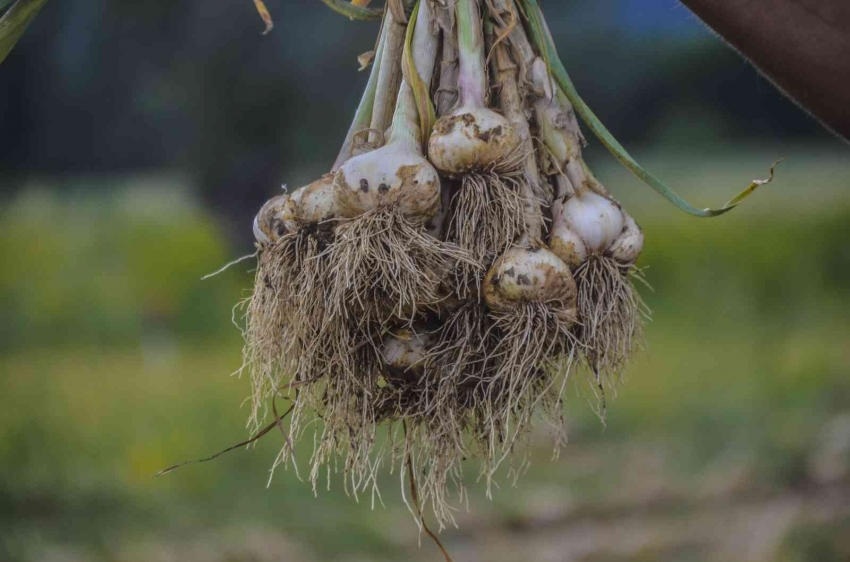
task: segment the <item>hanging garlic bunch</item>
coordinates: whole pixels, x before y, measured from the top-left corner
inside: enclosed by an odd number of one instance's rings
[[[633,283],[645,238],[634,220],[599,182],[583,160],[577,113],[628,168],[678,207],[696,216],[716,216],[734,207],[767,179],[758,181],[720,210],[697,210],[636,164],[581,100],[560,61],[537,0],[419,0],[412,6],[392,0],[384,11],[338,0],[328,4],[354,18],[382,17],[383,23],[367,88],[331,173],[296,191],[272,198],[260,211],[252,225],[260,253],[254,291],[248,306],[245,357],[254,387],[253,427],[258,428],[265,403],[285,393],[294,403],[288,429],[293,442],[314,427],[310,474],[314,489],[330,466],[339,467],[349,493],[375,492],[384,458],[401,465],[400,475],[418,479],[417,510],[429,503],[441,527],[453,520],[452,489],[458,502],[465,500],[464,460],[476,458],[488,491],[499,466],[508,459],[515,477],[524,465],[520,452],[536,415],[542,415],[560,432],[564,383],[578,361],[588,366],[592,381],[603,389],[618,382],[634,351],[640,347],[645,308]],[[378,441],[380,425],[389,426],[389,445]],[[294,462],[288,443],[276,462]]]

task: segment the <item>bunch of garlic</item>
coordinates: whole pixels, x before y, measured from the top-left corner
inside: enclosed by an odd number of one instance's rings
[[[396,449],[378,446],[377,427],[400,423],[404,429],[403,455],[420,476],[421,500],[430,502],[441,526],[453,518],[448,491],[453,482],[462,490],[462,460],[479,458],[481,475],[489,484],[501,463],[512,456],[538,413],[560,424],[562,382],[581,359],[598,375],[622,368],[638,337],[641,304],[629,275],[644,243],[636,223],[593,177],[581,158],[582,137],[568,103],[549,75],[540,46],[530,42],[521,15],[534,7],[529,0],[419,0],[403,22],[397,9],[386,9],[367,89],[332,172],[309,185],[269,200],[252,225],[260,253],[254,293],[248,304],[245,359],[254,384],[254,423],[259,428],[264,404],[285,392],[295,404],[289,428],[294,440],[316,427],[310,475],[315,487],[323,468],[341,459],[346,485],[354,494],[374,486],[383,454]],[[287,447],[278,462],[293,460]]]

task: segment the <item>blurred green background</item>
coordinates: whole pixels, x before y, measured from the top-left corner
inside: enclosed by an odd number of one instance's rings
[[[383,507],[346,497],[339,481],[317,495],[290,470],[267,476],[282,439],[274,432],[254,447],[156,479],[152,474],[174,462],[202,457],[246,438],[248,381],[237,376],[242,338],[231,322],[232,308],[251,288],[251,261],[203,282],[200,277],[251,251],[249,218],[281,182],[299,184],[323,172],[334,156],[366,77],[356,72],[355,55],[372,47],[375,25],[349,23],[320,5],[268,1],[278,29],[264,38],[251,2],[90,2],[50,3],[0,71],[0,560],[12,562],[143,561],[211,562],[440,560],[440,554],[423,538],[401,502],[398,474],[384,474]],[[551,440],[541,429],[531,468],[514,489],[505,483],[490,502],[474,485],[469,505],[443,539],[456,561],[576,561],[839,562],[850,560],[850,189],[850,150],[829,136],[672,0],[546,3],[560,47],[585,97],[649,168],[675,185],[699,207],[723,202],[783,156],[776,180],[732,214],[708,222],[683,216],[620,168],[589,139],[592,167],[644,227],[648,246],[641,261],[651,288],[642,291],[654,314],[647,351],[639,356],[602,426],[579,372],[565,404],[571,439],[559,460],[551,461]],[[307,459],[310,443],[296,451]]]

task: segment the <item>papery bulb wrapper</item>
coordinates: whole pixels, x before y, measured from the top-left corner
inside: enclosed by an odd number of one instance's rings
[[[380,206],[397,205],[405,216],[415,223],[424,223],[440,210],[440,178],[433,166],[423,157],[416,154],[405,145],[389,145],[380,149],[351,159],[344,164],[336,175],[334,186],[335,200],[341,216],[352,219]]]
[[[431,336],[408,329],[394,331],[396,332],[385,337],[381,347],[381,353],[388,368],[395,371],[403,372],[421,367],[427,354],[427,349],[431,342]]]
[[[320,223],[334,218],[339,214],[334,196],[333,175],[328,174],[305,187],[297,202],[297,215],[300,222],[305,226]]]
[[[559,301],[567,307],[574,308],[577,294],[576,285],[568,266],[550,250],[542,246],[535,245],[530,248],[513,248],[504,254],[491,268],[484,281],[484,294],[487,305],[494,309],[510,309],[514,303],[533,302],[544,303],[552,301]]]
[[[562,217],[565,226],[581,237],[590,253],[603,252],[608,249],[619,236],[623,230],[624,224],[624,217],[618,205],[610,200],[591,191],[587,191],[582,196],[573,196],[564,203]]]
[[[644,236],[642,231],[632,217],[624,213],[625,215],[625,226],[621,234],[610,249],[611,256],[616,260],[624,264],[630,265],[636,262],[642,251],[644,243]]]
[[[481,171],[509,157],[521,143],[521,139],[507,119],[494,111],[481,107],[474,108],[462,108],[438,120],[431,135],[428,150],[429,158],[436,168],[451,176],[458,176],[470,171]]]

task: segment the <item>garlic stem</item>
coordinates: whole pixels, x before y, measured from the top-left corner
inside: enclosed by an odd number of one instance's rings
[[[518,72],[525,69],[521,59],[519,68],[511,57],[510,50],[506,45],[506,41],[516,44],[514,38],[517,33],[524,33],[521,25],[516,25],[507,38],[498,45],[494,62],[497,74],[501,71],[505,72],[504,79],[498,78],[503,87],[500,96],[500,103],[504,114],[512,124],[529,153],[524,164],[524,170],[527,180],[530,182],[534,197],[538,198],[538,204],[546,205],[550,197],[542,181],[533,148],[530,127],[524,110],[525,102],[519,88],[519,79]],[[493,0],[493,8],[504,11],[508,9],[508,0]],[[526,37],[525,44],[530,51],[531,61],[535,58],[533,51]],[[526,56],[520,53],[520,57]]]
[[[550,153],[550,157],[556,160],[558,171],[567,176],[558,179],[557,197],[581,195],[588,189],[588,179],[581,155],[582,137],[575,114],[569,101],[558,88],[555,88],[542,59],[536,54],[522,25],[516,25],[509,34],[509,39],[526,74],[526,78],[542,97],[536,100],[534,107],[536,120],[540,129],[539,133]],[[498,8],[510,1],[512,9],[518,12],[515,0],[493,0]]]
[[[459,46],[460,74],[458,80],[458,88],[461,101],[464,107],[481,107],[485,105],[485,100],[487,84],[484,56],[484,40],[478,0],[457,0],[456,8]]]
[[[540,130],[540,134],[549,152],[549,156],[555,161],[557,173],[566,175],[573,189],[575,195],[581,197],[589,188],[589,180],[586,167],[582,159],[581,134],[572,107],[567,99],[560,95],[554,95],[551,99],[542,98],[537,100],[535,104],[535,114]],[[558,196],[565,195],[559,190]]]
[[[419,125],[419,115],[413,90],[406,80],[402,81],[392,122],[392,132],[387,144],[403,143],[409,143],[414,146],[417,154],[421,154],[423,141]],[[438,38],[431,30],[431,15],[430,2],[426,0],[420,0],[418,9],[412,47],[415,69],[424,83],[430,85],[434,71]]]
[[[538,239],[542,236],[543,218],[540,207],[541,201],[536,195],[534,188],[540,186],[540,178],[534,154],[530,147],[531,139],[530,128],[522,109],[522,102],[517,81],[517,66],[510,57],[507,47],[503,41],[495,47],[494,65],[497,69],[497,79],[500,86],[500,105],[505,117],[509,120],[519,136],[523,144],[530,150],[524,165],[524,171],[527,181],[521,183],[523,193],[525,222],[526,228],[525,238]]]
[[[355,135],[360,131],[370,127],[378,86],[380,70],[386,43],[387,29],[385,25],[381,31],[368,81],[354,118],[338,156],[332,168],[335,172],[350,157]]]
[[[386,131],[394,112],[394,103],[398,94],[398,90],[402,77],[401,62],[406,26],[396,21],[392,14],[392,10],[387,10],[384,22],[384,31],[386,32],[385,47],[380,66],[379,75],[374,105],[369,128],[376,130],[369,135],[369,142],[378,143],[381,137],[380,132]]]
[[[459,97],[458,86],[459,62],[456,38],[452,32],[444,30],[443,35],[442,50],[443,48],[442,56],[439,87],[435,95],[436,100],[436,108],[438,116],[446,115],[452,111],[457,105]]]
[[[512,46],[516,53],[518,61],[524,73],[520,76],[522,82],[530,84],[535,89],[537,94],[551,99],[552,93],[555,88],[545,63],[535,51],[521,22],[519,22],[512,29],[508,37]],[[523,18],[514,0],[494,0],[498,3],[510,3],[511,10],[516,13],[518,18]]]
[[[459,108],[447,115],[442,116],[435,125],[429,144],[429,156],[435,167],[450,177],[459,177],[472,172],[478,173],[506,166],[514,169],[523,163],[517,151],[521,144],[521,139],[508,119],[496,111],[487,108],[486,99],[488,84],[484,57],[485,43],[483,24],[479,8],[479,0],[457,0],[456,9],[460,66],[458,84],[461,103]]]
[[[356,218],[369,211],[381,208],[392,213],[380,213],[381,220],[392,220],[398,210],[410,222],[421,224],[433,217],[440,208],[440,183],[438,173],[423,155],[423,129],[420,125],[419,109],[413,87],[404,79],[401,85],[393,119],[391,136],[383,147],[350,159],[337,172],[334,182],[334,194],[340,217]],[[433,75],[438,37],[432,31],[429,0],[419,0],[411,17],[407,35],[405,74],[410,81],[430,83]],[[355,223],[353,228],[368,233],[371,225],[380,229],[376,222]],[[408,271],[419,270],[415,266]]]
[[[596,193],[609,199],[613,199],[609,191],[605,187],[595,176],[587,164],[582,160],[581,164],[588,181],[587,186]]]

